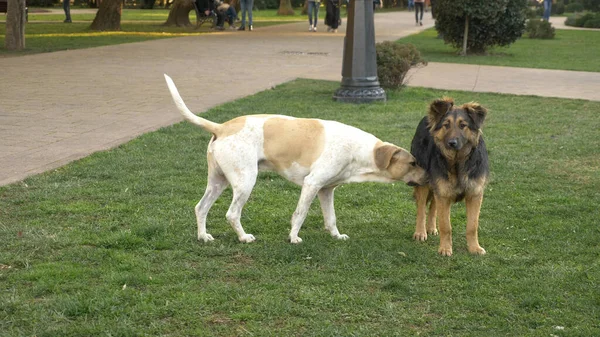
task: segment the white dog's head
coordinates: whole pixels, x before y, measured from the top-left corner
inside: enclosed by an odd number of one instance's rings
[[[423,169],[417,165],[414,156],[404,149],[395,145],[388,143],[379,143],[375,149],[375,163],[383,175],[390,179],[404,182],[411,186],[424,185],[427,181],[427,175],[424,169]]]

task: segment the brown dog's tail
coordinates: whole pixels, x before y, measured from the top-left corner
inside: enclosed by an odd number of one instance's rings
[[[186,120],[216,135],[220,129],[220,124],[209,121],[194,114],[188,109],[180,95],[172,79],[168,75],[164,74],[167,84],[168,88],[177,107]]]

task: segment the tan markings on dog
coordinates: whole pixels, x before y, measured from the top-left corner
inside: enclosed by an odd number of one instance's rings
[[[451,199],[455,202],[456,196],[461,192],[457,186],[456,181],[456,176],[453,174],[449,174],[447,179],[438,178],[434,183],[433,186],[435,190],[435,194],[441,197]]]
[[[466,180],[464,183],[466,196],[480,195],[483,194],[485,187],[487,183],[487,180],[485,176],[484,176],[474,179],[469,179],[465,177],[464,179]]]
[[[304,167],[309,167],[318,159],[322,152],[324,147],[325,137],[324,128],[320,121],[312,119],[289,119],[274,117],[266,120],[264,124],[264,152],[267,160],[279,171],[289,168],[294,162]]]
[[[222,124],[221,125],[217,136],[220,138],[224,138],[237,133],[245,126],[246,122],[246,116],[241,116],[228,121]]]
[[[469,122],[463,117],[459,116],[457,119],[456,125],[466,125],[468,126],[463,129],[464,136],[468,139],[468,143],[472,144],[472,147],[476,147],[478,145],[481,133],[481,131],[480,130],[474,131],[468,127]]]

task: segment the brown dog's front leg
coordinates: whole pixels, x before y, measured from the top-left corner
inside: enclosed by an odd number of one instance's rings
[[[468,246],[468,251],[472,254],[482,255],[486,254],[485,249],[479,245],[478,240],[478,229],[480,209],[482,203],[483,195],[478,195],[472,196],[468,196],[465,200],[467,215],[466,238]]]
[[[428,215],[427,216],[427,233],[430,235],[437,235],[438,233],[436,222],[437,213],[436,210],[436,204],[435,197],[432,196],[431,198]]]
[[[440,246],[438,251],[440,255],[445,256],[452,256],[452,229],[450,221],[450,210],[453,200],[435,195],[436,202],[436,206],[439,222],[440,242]]]
[[[417,208],[417,212],[415,233],[413,234],[413,238],[418,241],[423,241],[427,240],[426,222],[427,206],[427,198],[430,192],[429,187],[427,186],[418,186],[414,188],[414,195],[416,202]]]

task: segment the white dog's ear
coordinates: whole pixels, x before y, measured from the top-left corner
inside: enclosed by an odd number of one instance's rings
[[[384,170],[388,168],[391,163],[393,157],[396,153],[402,151],[399,147],[392,145],[386,144],[380,146],[375,149],[375,161],[376,165],[380,170]]]

